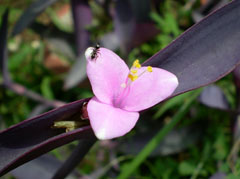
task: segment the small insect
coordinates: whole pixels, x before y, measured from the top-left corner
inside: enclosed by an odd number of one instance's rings
[[[93,50],[91,54],[91,59],[94,60],[98,57],[99,49],[100,49],[100,45],[98,44],[97,43]]]

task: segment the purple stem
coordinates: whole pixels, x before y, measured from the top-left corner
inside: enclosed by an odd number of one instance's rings
[[[66,103],[56,100],[50,100],[46,99],[40,95],[30,90],[29,90],[23,86],[17,83],[12,82],[8,81],[4,81],[4,86],[19,95],[22,95],[31,99],[47,105],[55,108],[65,105]]]

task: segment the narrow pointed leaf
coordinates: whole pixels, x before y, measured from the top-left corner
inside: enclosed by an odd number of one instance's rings
[[[95,138],[91,129],[90,126],[85,126],[70,132],[65,133],[60,129],[54,129],[53,127],[54,121],[64,120],[77,119],[81,116],[81,110],[83,103],[88,100],[80,100],[66,105],[31,119],[22,122],[0,133],[0,176],[12,169],[49,151],[57,147],[61,146],[74,140],[83,138],[86,139],[93,139]]]
[[[203,104],[209,107],[214,108],[225,110],[228,110],[230,105],[225,95],[222,90],[218,86],[214,85],[210,85],[204,89],[199,97],[199,101]]]
[[[8,26],[7,28],[8,20],[8,16],[9,10],[7,9],[3,15],[2,18],[2,22],[0,30],[0,71],[3,77],[4,82],[9,82],[10,80],[7,68],[7,57],[8,59],[7,50],[7,32]]]
[[[84,54],[85,49],[89,46],[90,42],[90,34],[87,30],[86,27],[91,24],[92,20],[92,15],[90,7],[87,0],[71,0],[73,16],[74,24],[74,30],[76,39],[77,55],[77,59],[76,61],[67,75],[64,81],[64,89],[69,89],[73,87],[74,87],[81,82],[86,78],[86,62]]]
[[[166,135],[156,148],[149,156],[150,157],[156,157],[160,155],[163,156],[179,153],[181,151],[185,149],[189,146],[192,145],[199,140],[203,131],[198,127],[202,125],[201,124],[195,125],[196,124],[178,129],[174,129]],[[129,155],[136,155],[140,152],[142,148],[144,148],[151,139],[156,135],[159,130],[159,126],[156,126],[156,128],[151,128],[151,131],[146,131],[139,133],[136,134],[125,141],[119,146],[118,150],[123,153]]]
[[[79,56],[83,53],[90,43],[90,34],[87,30],[86,27],[90,25],[92,22],[92,13],[89,4],[87,0],[71,0],[72,11],[73,15],[74,25],[74,30],[76,38],[77,52],[77,56]]]
[[[64,81],[64,89],[66,90],[71,88],[77,85],[81,82],[86,78],[86,62],[84,54],[81,54],[77,59],[69,72],[66,77]]]
[[[232,1],[232,2],[210,15],[188,30],[182,35],[167,47],[150,58],[144,65],[150,65],[163,68],[173,73],[178,77],[179,85],[172,96],[207,85],[216,81],[232,71],[240,62],[240,53],[239,49],[240,43],[240,35],[239,31],[240,27],[240,1]]]
[[[29,25],[33,22],[35,18],[49,6],[58,0],[36,0],[26,9],[18,20],[15,26],[14,27],[12,34],[14,36],[21,32]]]
[[[53,174],[62,164],[63,163],[54,157],[48,154],[46,154],[42,156],[31,161],[21,166],[10,172],[12,175],[18,179],[48,179],[52,178]],[[72,179],[77,178],[78,175],[79,177],[79,173],[77,171],[73,171],[66,179]]]
[[[117,0],[115,6],[115,11],[114,24],[115,34],[117,35],[118,39],[119,42],[120,40],[120,48],[122,51],[122,53],[126,55],[129,52],[132,38],[134,31],[134,30],[136,23],[135,19],[133,15],[132,8],[130,2],[127,0]]]

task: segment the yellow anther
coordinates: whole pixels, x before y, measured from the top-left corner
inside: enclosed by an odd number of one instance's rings
[[[135,81],[138,77],[136,74],[134,77],[133,75],[133,80],[131,81]]]
[[[139,64],[139,60],[137,58],[133,63],[133,65],[138,64]]]
[[[148,72],[152,72],[153,71],[151,66],[148,66],[147,69]]]
[[[131,73],[134,74],[135,74],[139,71],[131,69]]]
[[[136,68],[141,68],[141,66],[142,65],[138,64],[137,63]]]
[[[133,62],[133,67],[137,68],[141,68],[141,66],[138,59]]]
[[[135,81],[138,77],[139,76],[135,75],[129,74],[128,77],[131,81]]]

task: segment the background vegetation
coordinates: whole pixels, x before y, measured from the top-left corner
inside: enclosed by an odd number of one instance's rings
[[[218,178],[226,176],[228,178],[239,178],[240,161],[238,157],[239,141],[238,115],[234,111],[238,105],[238,97],[233,75],[230,74],[215,84],[206,88],[193,91],[173,98],[156,106],[150,110],[143,113],[135,129],[127,135],[118,139],[109,141],[98,141],[76,169],[74,175],[93,178],[113,178],[130,170],[134,170],[133,178],[161,178],[165,179],[184,178]],[[84,78],[75,86],[66,87],[71,69],[75,65],[78,52],[74,39],[71,35],[74,31],[71,10],[71,3],[67,0],[57,1],[36,18],[34,25],[40,26],[31,26],[15,36],[9,35],[8,43],[9,57],[7,66],[12,80],[18,84],[50,101],[71,102],[79,99],[93,96],[88,80]],[[129,64],[137,58],[143,62],[161,49],[165,47],[187,29],[206,15],[227,1],[201,0],[183,0],[177,1],[161,0],[158,7],[153,6],[149,17],[159,32],[152,38],[132,48],[127,52],[118,47],[117,51],[120,56],[124,57]],[[54,107],[17,92],[3,85],[0,89],[0,129],[2,130],[23,120],[32,117],[49,110]],[[89,1],[93,16],[93,20],[86,28],[89,33],[93,45],[100,41],[105,34],[112,31],[114,27],[113,20],[96,1]],[[32,1],[22,1],[0,0],[0,17],[6,8],[10,8],[9,21],[9,31],[11,32],[16,22]],[[52,151],[48,154],[55,157],[60,161],[64,161],[76,146],[76,141]],[[174,120],[182,120],[161,141],[161,127]],[[140,161],[143,159],[141,165],[135,169],[131,169],[132,165],[128,165],[133,159]],[[19,178],[22,174],[12,172],[4,177],[9,178],[14,177]],[[41,26],[45,28],[44,32],[37,28]],[[57,37],[51,34],[65,34]],[[3,83],[3,77],[0,75],[0,83]],[[155,151],[148,154],[152,147]],[[149,157],[144,158],[144,154]]]

